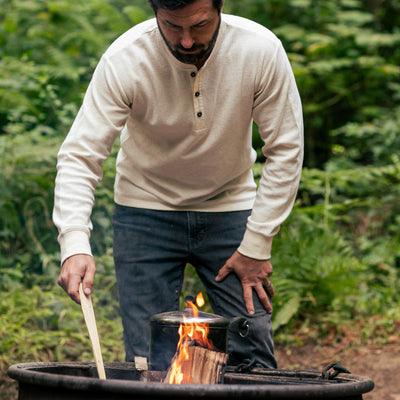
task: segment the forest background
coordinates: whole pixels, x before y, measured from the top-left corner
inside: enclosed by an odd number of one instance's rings
[[[400,313],[400,100],[400,2],[395,0],[226,0],[224,11],[250,18],[273,30],[284,44],[293,68],[303,102],[305,127],[305,161],[300,188],[294,210],[273,243],[274,284],[276,292],[273,321],[276,343],[291,346],[326,340],[336,343],[350,338],[352,343],[365,344],[399,343]],[[134,25],[153,16],[146,0],[56,0],[52,1],[0,0],[0,366],[0,392],[3,398],[15,398],[15,388],[5,377],[8,366],[19,362],[93,360],[80,308],[55,284],[60,269],[57,232],[51,220],[57,151],[74,119],[91,76],[101,54],[116,37]],[[111,213],[113,206],[113,184],[116,143],[112,157],[104,163],[104,178],[97,191],[93,217],[94,231],[91,240],[98,268],[93,298],[105,361],[123,360],[122,329],[119,314],[112,257]],[[198,293],[202,288],[192,267],[187,266],[184,293]],[[261,143],[254,126],[254,145],[260,157],[253,171],[258,179],[262,164]]]

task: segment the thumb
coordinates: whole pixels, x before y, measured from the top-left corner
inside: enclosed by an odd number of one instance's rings
[[[88,268],[82,281],[82,287],[84,292],[87,296],[91,294],[94,280],[95,270]]]
[[[232,268],[227,265],[229,264],[225,264],[219,271],[217,277],[216,275],[215,281],[220,282],[226,278],[232,271]]]

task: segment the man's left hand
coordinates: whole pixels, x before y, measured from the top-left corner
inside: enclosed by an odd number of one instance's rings
[[[260,301],[268,313],[272,313],[272,306],[269,300],[268,295],[272,298],[275,294],[271,281],[269,279],[273,272],[272,266],[269,260],[258,260],[242,255],[237,251],[231,256],[220,270],[215,280],[220,283],[223,280],[233,271],[239,278],[241,282],[243,290],[243,295],[247,310],[250,314],[254,314],[253,293],[253,289],[255,290]]]

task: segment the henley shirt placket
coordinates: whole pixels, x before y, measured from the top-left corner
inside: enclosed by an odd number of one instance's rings
[[[203,100],[201,85],[202,81],[201,76],[202,78],[202,71],[194,71],[194,70],[190,72],[193,100],[194,112],[195,130],[196,132],[202,130],[206,127],[205,120]]]

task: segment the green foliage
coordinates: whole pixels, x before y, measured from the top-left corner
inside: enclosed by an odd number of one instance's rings
[[[291,216],[274,240],[272,262],[275,272],[273,276],[275,290],[273,323],[277,341],[299,341],[301,336],[318,339],[333,332],[336,338],[347,335],[351,326],[359,326],[359,330],[352,333],[352,342],[383,342],[391,335],[396,336],[400,318],[399,308],[400,298],[397,288],[400,283],[400,221],[399,216],[400,164],[398,156],[393,154],[392,149],[383,147],[390,155],[386,165],[360,166],[350,160],[352,168],[342,169],[347,163],[337,158],[331,158],[326,170],[304,169],[297,201]],[[260,177],[262,165],[258,164],[254,169],[255,176]],[[345,150],[358,148],[355,144]]]
[[[277,295],[274,303],[278,310],[275,315],[274,324],[276,330],[281,324],[289,322],[290,318],[300,311],[302,315],[309,314],[318,315],[331,310],[332,304],[335,300],[356,294],[355,285],[358,277],[364,272],[365,267],[351,254],[351,250],[338,232],[330,232],[322,225],[318,230],[318,224],[303,214],[294,217],[288,227],[283,229],[274,251],[274,264],[278,266],[279,273],[274,279]],[[285,267],[297,265],[296,269]],[[281,313],[286,317],[282,320]]]
[[[272,262],[274,269],[273,281],[276,291],[273,320],[277,341],[301,341],[304,336],[320,340],[323,335],[339,339],[352,329],[360,342],[384,342],[400,328],[400,202],[400,138],[400,3],[396,0],[375,1],[347,0],[227,0],[224,11],[251,18],[270,28],[279,36],[288,52],[303,101],[306,139],[306,160],[297,201],[293,213],[274,240]],[[0,0],[0,243],[0,368],[3,374],[8,364],[29,361],[93,359],[80,310],[55,284],[59,269],[59,250],[51,217],[57,151],[76,114],[96,63],[111,41],[131,26],[153,16],[146,0],[56,0],[52,1]],[[116,142],[110,159],[103,164],[104,178],[97,191],[93,218],[94,230],[91,240],[98,268],[94,301],[105,361],[123,359],[120,325],[113,267],[111,216],[113,205],[114,160],[118,147]],[[205,291],[190,265],[186,272],[184,294]],[[261,159],[261,142],[254,127],[254,145]],[[260,176],[262,164],[253,167],[256,178]]]
[[[328,168],[350,168],[359,164],[364,165],[371,165],[382,166],[393,163],[393,159],[396,159],[400,145],[400,140],[399,136],[400,128],[400,106],[392,110],[381,110],[381,115],[370,121],[360,123],[350,122],[343,126],[332,132],[332,137],[335,142],[332,150],[333,154],[331,159],[328,163]]]
[[[385,314],[396,310],[400,302],[400,297],[395,288],[400,282],[400,274],[394,264],[390,264],[391,257],[380,253],[374,261],[379,260],[378,265],[367,257],[356,257],[351,240],[344,234],[327,227],[316,215],[308,216],[296,210],[289,222],[282,230],[275,244],[273,263],[275,267],[274,283],[277,294],[274,300],[275,312],[273,322],[276,329],[291,322],[291,326],[298,326],[300,321],[308,320],[330,322],[339,329],[341,325],[351,322],[353,318],[366,319],[372,315],[380,315],[382,311],[382,301],[385,301]],[[387,265],[381,262],[386,258]]]
[[[13,289],[0,292],[0,385],[8,381],[5,376],[7,369],[10,365],[24,362],[67,361],[94,361],[90,342],[80,306],[72,302],[61,289],[51,285],[42,288],[35,286],[31,289]],[[124,361],[124,356],[122,333],[122,328],[116,296],[115,275],[108,255],[97,260],[96,289],[92,296],[101,345],[102,354],[105,361]],[[10,398],[16,398],[14,385],[6,391],[1,390],[2,400],[8,391]]]
[[[346,170],[341,169],[328,171],[304,169],[299,194],[295,209],[274,242],[272,261],[276,271],[273,277],[277,294],[274,301],[275,310],[273,320],[278,340],[293,340],[282,328],[301,332],[304,328],[307,336],[317,338],[335,331],[336,336],[345,335],[349,326],[356,324],[361,326],[359,332],[353,334],[353,341],[383,341],[391,334],[395,335],[399,319],[400,296],[397,289],[400,279],[399,189],[400,165],[398,157],[392,157],[393,164],[381,167],[362,167]],[[379,328],[375,327],[377,320],[373,316],[379,316]],[[313,333],[310,333],[309,323],[313,325]]]
[[[93,0],[82,2],[76,0],[64,1],[33,1],[1,0],[0,8],[0,134],[24,134],[33,130],[44,135],[52,134],[57,135],[64,134],[71,123],[71,119],[75,114],[94,68],[99,58],[110,42],[132,25],[147,19],[148,14],[139,7],[147,3],[139,0],[131,2],[120,9],[118,3],[104,0]]]
[[[398,156],[392,156],[392,164],[379,167],[360,167],[346,170],[340,169],[330,171],[310,170],[304,169],[298,201],[298,205],[302,212],[316,215],[320,214],[326,223],[331,222],[351,240],[354,249],[359,254],[366,255],[369,251],[374,252],[373,247],[382,242],[386,242],[387,250],[390,250],[385,257],[393,266],[398,266],[398,260],[400,249],[399,221],[398,216],[400,210],[398,201],[400,186],[400,162]],[[365,243],[371,243],[368,249]]]
[[[366,124],[375,119],[387,120],[396,114],[393,82],[399,82],[400,74],[400,53],[399,49],[400,33],[395,23],[400,21],[400,3],[394,1],[376,2],[366,2],[359,0],[344,1],[330,0],[312,0],[266,1],[250,0],[245,2],[239,1],[226,2],[226,10],[241,15],[247,16],[272,29],[282,41],[289,55],[303,101],[306,139],[305,160],[308,167],[322,167],[331,156],[332,132],[350,122]]]
[[[0,198],[0,235],[1,239],[0,254],[0,268],[1,272],[0,285],[1,290],[12,288],[23,282],[30,287],[35,275],[42,276],[48,266],[54,263],[54,258],[57,252],[54,239],[56,234],[51,219],[53,183],[55,176],[54,166],[55,162],[52,147],[41,146],[40,151],[36,146],[36,151],[32,152],[33,143],[24,141],[25,137],[19,136],[12,140],[7,137],[0,137],[0,147],[2,151],[0,178],[0,184],[3,189]]]

